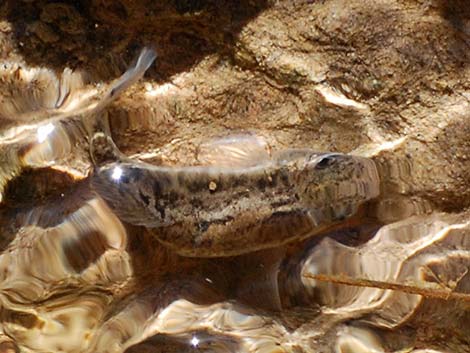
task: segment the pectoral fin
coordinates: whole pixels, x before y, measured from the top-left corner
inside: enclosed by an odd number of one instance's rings
[[[247,167],[254,166],[267,161],[271,158],[268,144],[262,137],[249,134],[242,134],[238,135],[232,135],[220,138],[217,138],[201,144],[198,149],[197,159],[200,164],[205,165],[211,165],[223,167]]]

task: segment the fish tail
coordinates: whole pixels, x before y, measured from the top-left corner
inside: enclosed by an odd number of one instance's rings
[[[148,47],[144,47],[141,52],[134,67],[129,68],[123,75],[114,82],[106,93],[97,110],[101,110],[99,108],[106,106],[116,99],[124,91],[143,77],[144,74],[154,61],[156,59],[157,55],[156,51],[152,48]]]
[[[90,136],[90,152],[92,160],[95,164],[102,163],[108,161],[116,161],[125,158],[120,152],[109,135],[109,126],[102,127],[105,122],[96,119],[97,114],[104,110],[109,104],[117,98],[128,88],[142,78],[146,71],[151,65],[157,57],[156,51],[152,48],[144,47],[141,52],[134,66],[130,68],[112,84],[95,108],[92,110],[93,114],[88,115],[92,119],[87,128]],[[108,132],[108,134],[101,133],[103,130]]]

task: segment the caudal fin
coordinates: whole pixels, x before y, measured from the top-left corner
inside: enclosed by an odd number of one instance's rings
[[[157,55],[155,50],[151,48],[146,47],[142,49],[135,65],[127,70],[124,74],[115,81],[108,90],[102,100],[99,104],[96,109],[99,110],[110,104],[114,100],[128,88],[142,78],[144,74],[154,61],[156,59]]]

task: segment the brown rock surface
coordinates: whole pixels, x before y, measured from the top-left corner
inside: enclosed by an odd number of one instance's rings
[[[166,1],[96,0],[70,1],[8,0],[0,3],[0,219],[1,243],[0,265],[1,337],[0,351],[129,352],[157,352],[201,350],[259,352],[470,352],[468,302],[464,299],[444,300],[411,294],[325,283],[299,279],[301,271],[321,269],[327,274],[344,274],[376,280],[437,287],[435,283],[470,296],[469,258],[470,152],[470,8],[466,0],[378,1],[171,0]],[[146,45],[154,46],[159,56],[142,81],[129,88],[107,111],[113,138],[123,153],[158,165],[196,164],[196,147],[209,138],[249,131],[265,137],[272,149],[301,147],[371,156],[377,163],[382,179],[382,196],[365,211],[375,220],[352,223],[319,243],[309,243],[268,256],[205,260],[181,258],[160,246],[147,230],[122,223],[88,188],[87,177],[92,170],[88,149],[86,122],[68,115],[95,100],[112,80],[125,71],[139,50]],[[69,116],[50,131],[46,120],[59,111]],[[379,248],[386,272],[376,273]],[[385,239],[393,244],[382,249],[376,239]],[[279,312],[268,310],[271,302],[284,308]],[[377,224],[396,222],[374,233]]]

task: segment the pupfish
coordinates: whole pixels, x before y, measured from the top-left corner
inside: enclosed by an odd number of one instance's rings
[[[109,136],[95,136],[92,151],[107,150],[106,162],[97,166],[91,180],[92,187],[123,221],[151,229],[160,242],[182,255],[196,257],[211,257],[232,256],[274,247],[313,236],[355,214],[360,205],[378,196],[379,192],[379,176],[374,162],[367,158],[338,153],[324,153],[306,149],[288,149],[270,154],[265,148],[263,141],[258,136],[238,136],[215,140],[205,145],[201,159],[206,165],[190,166],[156,166],[122,156]]]

